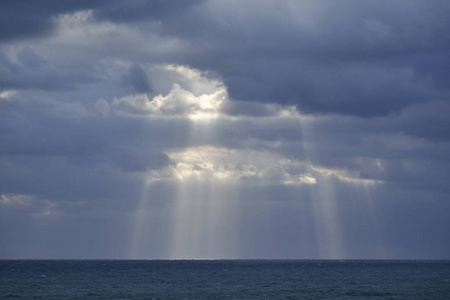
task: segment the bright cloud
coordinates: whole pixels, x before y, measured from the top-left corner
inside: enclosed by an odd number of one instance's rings
[[[16,91],[12,90],[5,90],[0,92],[0,100],[9,100],[14,97],[17,93]]]
[[[220,182],[235,182],[244,181],[248,183],[252,182],[255,184],[266,183],[288,185],[316,185],[321,179],[328,178],[333,178],[339,181],[358,184],[363,183],[376,183],[380,181],[360,178],[358,173],[343,170],[333,169],[312,165],[310,162],[288,159],[277,153],[266,151],[258,151],[247,149],[233,149],[211,146],[200,146],[198,147],[169,151],[167,154],[172,162],[171,166],[167,169],[158,171],[152,171],[152,175],[155,179],[172,178],[179,180],[215,181]]]
[[[218,117],[220,107],[226,96],[226,91],[223,87],[212,94],[204,94],[198,97],[191,92],[183,89],[178,84],[174,84],[173,88],[167,96],[159,95],[150,100],[146,94],[134,95],[127,96],[119,99],[114,99],[112,103],[112,107],[115,113],[131,116],[160,117],[187,117],[193,119],[208,119]]]

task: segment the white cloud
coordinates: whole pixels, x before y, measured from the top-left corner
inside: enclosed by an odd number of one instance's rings
[[[349,171],[340,169],[326,168],[321,166],[317,166],[310,164],[310,169],[318,173],[322,176],[326,178],[334,178],[339,180],[339,181],[357,184],[369,184],[382,183],[382,181],[377,180],[360,178],[359,173],[360,172],[354,171],[353,172]]]
[[[157,77],[164,78],[165,84],[172,81],[172,87],[165,95],[161,93],[152,98],[147,94],[136,94],[114,99],[111,104],[115,114],[120,115],[147,117],[177,117],[194,119],[209,119],[218,117],[222,106],[228,99],[226,88],[220,80],[214,78],[210,78],[207,73],[180,65],[164,64],[162,65],[147,65],[146,68],[152,79]]]
[[[303,175],[305,176],[301,176],[297,179],[302,183],[309,184],[315,184],[317,183],[316,178],[312,177],[313,176]]]
[[[175,82],[176,82],[194,94],[198,96],[204,94],[209,94],[213,93],[217,90],[225,88],[224,83],[207,72],[181,65],[167,64],[158,65],[154,68],[158,73],[158,75],[162,73],[166,73]]]
[[[191,92],[182,88],[182,87],[175,83],[172,90],[166,96],[159,95],[150,100],[147,94],[130,95],[113,100],[112,105],[115,113],[119,115],[154,117],[185,117],[193,119],[204,119],[215,118],[218,116],[221,104],[227,98],[226,90],[221,88],[211,94],[204,94],[197,97]]]
[[[5,90],[0,92],[0,100],[9,100],[13,98],[17,93],[17,91],[13,90]]]
[[[33,201],[35,197],[31,195],[17,194],[2,194],[0,200],[0,204],[7,205],[8,205],[29,206]]]
[[[182,49],[186,49],[187,45],[181,38],[159,35],[157,30],[158,24],[147,23],[142,33],[134,27],[126,24],[122,24],[99,20],[94,18],[92,10],[82,10],[65,14],[60,14],[52,20],[56,26],[56,31],[53,36],[39,45],[47,58],[55,59],[59,61],[68,60],[81,56],[95,63],[99,60],[112,59],[123,59],[128,60],[132,57],[136,60],[152,60],[152,58],[169,56],[174,53],[178,53]]]
[[[5,212],[28,213],[34,216],[49,216],[53,215],[58,214],[57,205],[53,202],[46,199],[40,199],[34,195],[24,194],[1,194],[0,201],[0,208]]]
[[[208,146],[200,146],[196,147],[173,150],[167,153],[173,163],[166,169],[152,172],[150,176],[154,179],[166,179],[204,181],[229,182],[227,183],[238,182],[243,180],[249,183],[262,184],[266,183],[286,185],[313,185],[319,183],[321,179],[328,178],[333,178],[342,182],[362,184],[375,183],[379,181],[364,179],[360,178],[358,173],[344,170],[327,168],[313,165],[309,162],[300,161],[286,158],[277,153],[266,151],[259,151],[248,149],[231,149],[222,147]]]

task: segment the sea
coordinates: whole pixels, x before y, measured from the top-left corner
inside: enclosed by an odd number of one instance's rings
[[[0,299],[450,299],[450,261],[411,261],[341,260],[0,260]]]

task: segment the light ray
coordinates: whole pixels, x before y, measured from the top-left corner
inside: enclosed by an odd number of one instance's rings
[[[319,177],[312,193],[312,212],[314,219],[318,252],[320,258],[346,258],[348,254],[347,243],[343,234],[340,210],[344,207],[340,202],[346,199],[339,199],[335,186],[337,182],[344,184],[358,194],[359,199],[353,201],[358,201],[358,207],[362,207],[359,212],[363,214],[368,214],[371,224],[371,229],[375,232],[373,238],[377,248],[383,249],[381,236],[379,233],[379,227],[377,219],[375,215],[371,193],[372,188],[382,183],[380,180],[360,178],[358,171],[350,172],[346,170],[332,169],[317,165],[311,162],[320,161],[320,157],[317,157],[316,144],[314,133],[314,119],[300,118],[303,150],[305,154],[305,161],[309,163],[310,168]]]
[[[150,178],[144,177],[143,182],[142,194],[140,199],[139,204],[136,210],[134,220],[134,228],[131,241],[131,245],[129,259],[138,259],[143,257],[141,252],[142,246],[142,241],[145,240],[144,234],[146,222],[145,223],[148,206],[148,200],[151,188],[152,179]]]
[[[390,257],[384,242],[381,232],[380,224],[372,194],[375,187],[379,183],[367,183],[360,186],[363,190],[365,202],[364,202],[366,210],[368,213],[372,228],[374,232],[373,237],[375,241],[376,247],[373,255],[377,257]]]
[[[336,173],[331,170],[323,169],[312,165],[312,169],[320,173],[322,177],[315,186],[312,192],[312,212],[315,226],[316,236],[316,240],[319,258],[343,258],[345,255],[345,250],[343,244],[340,225],[337,213],[337,209],[334,186],[331,178],[327,178],[327,173],[331,174]],[[302,138],[303,151],[305,155],[305,161],[310,162],[316,160],[315,154],[316,152],[312,126],[313,118],[300,118],[300,127]]]
[[[257,187],[268,185],[283,186],[312,186],[311,193],[312,203],[310,207],[315,230],[315,239],[318,258],[345,258],[347,254],[339,211],[342,207],[337,196],[336,184],[369,190],[369,186],[380,182],[376,180],[362,178],[357,171],[328,168],[320,165],[321,158],[317,156],[317,144],[314,133],[314,122],[320,121],[317,117],[300,114],[295,107],[279,108],[272,108],[273,114],[262,118],[272,121],[281,120],[291,125],[297,122],[302,136],[303,157],[298,159],[288,159],[276,149],[277,145],[260,150],[250,141],[242,148],[236,149],[218,145],[218,122],[239,122],[240,118],[223,115],[220,110],[221,106],[228,101],[226,90],[223,85],[216,82],[216,90],[205,93],[199,91],[195,94],[175,84],[172,90],[165,96],[160,95],[150,100],[144,95],[118,99],[114,103],[125,112],[140,108],[144,116],[154,118],[184,118],[190,121],[188,144],[184,147],[165,150],[172,163],[165,169],[148,175],[150,179],[159,178],[172,181],[176,186],[176,195],[173,208],[173,231],[169,256],[174,259],[183,258],[222,258],[235,253],[237,237],[239,200],[239,188],[241,184]],[[146,180],[143,185],[142,196],[136,216],[136,224],[133,237],[131,256],[138,257],[142,246],[140,241],[144,236],[145,213],[147,209],[151,179]],[[167,70],[182,76],[188,81],[204,79],[200,73],[168,65]],[[370,196],[361,201],[372,216],[373,223],[376,223]],[[251,124],[261,122],[257,117],[242,117]]]

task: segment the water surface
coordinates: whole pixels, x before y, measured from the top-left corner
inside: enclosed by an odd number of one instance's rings
[[[381,261],[259,260],[2,260],[0,264],[0,299],[203,299],[450,299],[450,261]]]

